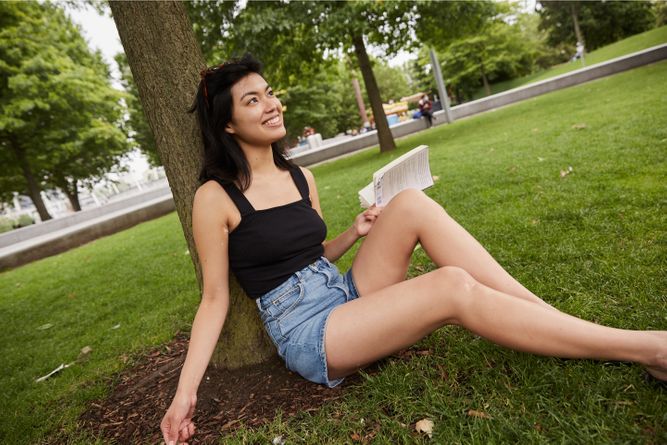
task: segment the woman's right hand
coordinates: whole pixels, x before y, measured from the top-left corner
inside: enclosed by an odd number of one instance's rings
[[[189,396],[177,393],[173,400],[162,421],[160,426],[166,445],[173,445],[180,444],[187,445],[187,441],[192,437],[195,431],[195,427],[192,419],[194,412],[197,399],[196,393]]]

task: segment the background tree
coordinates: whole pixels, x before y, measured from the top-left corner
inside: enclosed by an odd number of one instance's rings
[[[398,101],[401,97],[409,95],[416,92],[411,89],[407,76],[402,69],[389,66],[390,65],[380,59],[370,58],[373,64],[373,68],[381,95],[383,103],[386,103],[390,100]]]
[[[357,105],[353,94],[350,94],[351,86],[351,74],[343,62],[336,62],[314,76],[307,82],[296,83],[279,96],[286,109],[286,116],[285,123],[288,134],[292,140],[297,136],[301,135],[305,126],[311,126],[325,138],[329,138],[348,129],[359,127],[360,123],[357,112]]]
[[[115,57],[121,76],[120,81],[126,92],[125,101],[129,115],[126,125],[129,134],[136,147],[147,157],[150,165],[155,166],[162,165],[158,155],[154,137],[146,119],[132,75],[127,59],[124,53],[118,53]]]
[[[198,178],[203,152],[201,133],[194,115],[187,113],[193,101],[200,78],[199,71],[206,66],[182,2],[140,2],[110,1],[110,6],[146,117],[154,135],[158,154],[163,163],[198,280],[201,289],[201,271],[192,233],[192,203],[198,184]],[[231,368],[261,362],[275,354],[275,349],[265,333],[254,302],[245,296],[234,277],[230,281],[230,308],[212,362],[218,365]]]
[[[427,40],[448,38],[469,30],[493,8],[491,2],[474,2],[462,5],[456,2],[439,3],[429,2],[306,2],[300,1],[248,2],[244,9],[239,3],[194,1],[188,4],[191,19],[206,54],[222,58],[248,51],[263,60],[268,69],[267,74],[280,89],[286,90],[315,76],[327,57],[340,58],[347,54],[354,56],[362,75],[369,102],[375,117],[381,151],[391,150],[395,146],[384,115],[381,96],[366,47],[372,44],[382,49],[387,56],[395,55],[399,50],[416,46],[415,33]],[[225,45],[226,50],[218,50]]]
[[[3,196],[16,192],[30,196],[42,220],[51,218],[41,197],[42,190],[56,186],[62,188],[69,198],[74,209],[78,209],[78,186],[114,167],[123,153],[129,149],[125,136],[119,127],[121,114],[120,93],[110,86],[108,69],[99,53],[91,53],[78,27],[73,24],[59,7],[50,4],[2,2],[0,6],[0,97],[0,144],[4,150],[1,156],[3,181]]]
[[[632,35],[651,29],[655,24],[654,5],[649,1],[561,1],[539,0],[537,9],[541,19],[541,28],[549,32],[548,44],[555,46],[562,42],[576,43],[577,39],[576,30],[578,24],[587,52]]]
[[[491,94],[490,84],[522,76],[567,60],[570,55],[569,51],[562,52],[560,47],[551,49],[546,43],[547,33],[539,29],[539,18],[537,14],[521,13],[515,4],[501,4],[496,6],[497,13],[486,21],[475,33],[452,40],[446,45],[437,45],[437,52],[443,74],[455,103],[460,103],[475,97],[482,88],[485,95]],[[430,56],[427,48],[421,48],[416,59],[409,64],[409,72],[420,90],[436,92],[435,86],[430,69]]]
[[[455,41],[447,49],[439,58],[443,65],[443,74],[455,89],[463,90],[466,95],[472,94],[478,87],[481,81],[487,96],[491,94],[490,82],[502,80],[529,74],[535,65],[535,50],[529,47],[516,26],[512,26],[502,21],[496,21],[485,26],[476,35]]]

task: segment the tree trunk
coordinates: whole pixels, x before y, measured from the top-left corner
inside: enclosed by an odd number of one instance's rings
[[[206,66],[201,51],[196,40],[183,3],[179,1],[142,2],[124,1],[110,1],[110,6],[140,98],[173,194],[176,208],[190,252],[201,290],[201,271],[192,233],[191,211],[203,154],[203,146],[195,115],[186,113],[194,99],[200,77],[198,72]],[[212,362],[230,368],[260,363],[275,355],[275,349],[265,332],[253,301],[244,294],[233,276],[230,280],[230,308]]]
[[[41,196],[41,188],[39,184],[36,180],[30,166],[24,151],[14,139],[10,143],[13,152],[20,165],[27,183],[29,196],[33,202],[40,217],[41,221],[46,221],[52,219],[52,217],[48,212]]]
[[[577,3],[576,7],[575,8],[575,3],[571,3],[570,5],[571,9],[571,13],[576,37],[578,42],[585,43],[579,26],[578,17],[579,4]]]
[[[482,78],[485,91],[486,95],[490,97],[491,93],[490,86],[486,75],[483,64],[481,64],[480,67],[480,71]]]
[[[81,209],[78,192],[77,181],[76,179],[71,182],[65,180],[63,188],[61,187],[63,191],[66,195],[72,207],[72,210],[76,212],[81,211]]]
[[[364,81],[371,106],[378,135],[380,150],[382,152],[390,151],[396,148],[393,136],[391,133],[382,104],[382,100],[364,43],[363,36],[359,34],[352,38],[359,65]]]
[[[368,122],[368,118],[366,112],[365,106],[361,92],[359,83],[356,77],[352,79],[352,83],[355,95],[355,97],[359,111],[362,123],[362,126],[366,126]]]

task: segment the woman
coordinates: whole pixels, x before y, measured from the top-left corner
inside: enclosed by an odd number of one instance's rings
[[[440,205],[418,190],[404,190],[384,208],[371,207],[357,216],[349,229],[327,242],[315,181],[311,172],[284,159],[276,142],[285,136],[281,104],[261,74],[259,63],[248,56],[203,72],[195,104],[205,142],[205,160],[193,206],[193,229],[203,273],[203,296],[193,324],[190,344],[174,399],[161,424],[165,442],[186,441],[194,434],[193,416],[197,389],[214,349],[229,306],[228,269],[232,269],[247,294],[256,301],[264,325],[288,367],[312,381],[332,387],[361,368],[413,344],[445,324],[458,324],[505,347],[549,356],[641,362],[656,379],[667,380],[667,331],[631,331],[600,326],[563,313],[545,303],[510,276],[471,235],[455,222]],[[439,269],[409,280],[404,280],[415,244],[419,243]],[[333,264],[361,237],[365,237],[349,271],[342,276]]]

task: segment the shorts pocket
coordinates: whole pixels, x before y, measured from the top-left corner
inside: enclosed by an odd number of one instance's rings
[[[341,291],[346,295],[346,299],[348,298],[349,290],[344,281],[344,278],[340,274],[337,268],[333,264],[332,267],[323,271],[323,272],[326,277],[326,287],[330,289],[334,289],[335,288]]]
[[[302,284],[299,282],[287,289],[271,301],[270,305],[273,310],[275,319],[279,321],[290,314],[296,307],[303,297],[304,293]]]

